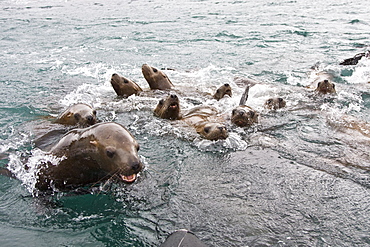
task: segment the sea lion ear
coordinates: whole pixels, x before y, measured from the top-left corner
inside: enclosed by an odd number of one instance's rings
[[[91,139],[90,144],[96,147],[97,145],[98,147],[98,142],[96,140],[92,140]]]

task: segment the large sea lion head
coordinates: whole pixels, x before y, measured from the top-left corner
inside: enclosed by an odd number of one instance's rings
[[[176,94],[172,94],[167,97],[168,98],[162,99],[160,100],[155,109],[154,112],[155,115],[161,118],[172,120],[175,120],[180,119],[180,112],[179,99]]]
[[[316,90],[318,93],[325,94],[331,93],[332,94],[336,93],[335,86],[335,84],[330,81],[326,79],[324,80],[319,82],[317,86]]]
[[[115,73],[111,75],[111,84],[118,96],[128,97],[133,94],[138,95],[142,90],[139,85],[132,81],[126,78]]]
[[[87,127],[92,125],[96,123],[97,122],[96,111],[96,110],[89,105],[81,103],[80,103],[69,106],[69,107],[63,112],[57,117],[56,122],[61,124],[70,125],[77,125],[81,127]]]
[[[123,126],[117,123],[109,122],[98,124],[89,128],[81,135],[80,140],[85,138],[89,140],[88,145],[90,150],[86,152],[85,156],[91,156],[87,158],[93,160],[98,167],[94,167],[96,168],[104,170],[107,175],[116,177],[125,182],[130,183],[135,181],[138,173],[142,170],[142,164],[138,155],[139,145],[138,143],[131,133]]]
[[[250,126],[258,121],[258,116],[259,114],[249,106],[242,105],[232,110],[231,122],[236,125],[240,127],[246,127]]]
[[[158,89],[163,90],[172,88],[173,86],[172,82],[169,79],[165,73],[160,70],[157,69],[146,64],[142,64],[142,72],[144,77],[148,83],[151,89]]]
[[[277,97],[279,98],[271,98],[267,100],[266,99],[265,106],[267,109],[276,110],[282,108],[286,106],[286,102],[283,98]]]
[[[225,84],[218,88],[213,96],[214,99],[219,100],[225,96],[225,95],[229,95],[231,98],[232,94],[232,91],[230,85],[226,83],[227,84]]]
[[[205,122],[207,123],[197,126],[196,125],[196,130],[200,135],[206,139],[210,140],[214,140],[225,139],[228,137],[228,132],[226,126],[223,124],[215,122]]]

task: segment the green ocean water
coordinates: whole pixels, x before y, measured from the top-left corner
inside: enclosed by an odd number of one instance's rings
[[[191,229],[207,246],[370,246],[370,177],[369,134],[342,126],[342,120],[352,116],[359,123],[370,122],[370,59],[362,59],[357,65],[339,66],[341,60],[369,50],[370,20],[366,1],[208,1],[120,1],[110,0],[102,2],[80,1],[7,1],[0,1],[0,114],[0,166],[12,168],[18,179],[0,176],[0,246],[159,246],[171,232],[182,228]],[[45,156],[34,146],[35,130],[48,116],[55,116],[68,106],[78,101],[94,105],[101,121],[114,121],[125,125],[140,143],[140,156],[145,166],[138,180],[131,185],[113,184],[98,187],[87,194],[57,193],[51,196],[34,195],[27,167],[32,167]],[[182,107],[187,109],[200,104],[212,105],[227,115],[238,104],[245,85],[235,84],[234,77],[247,77],[262,82],[251,88],[247,103],[261,113],[259,124],[246,130],[229,125],[230,137],[224,141],[210,142],[200,138],[189,130],[153,116],[152,111],[158,101],[170,92],[160,92],[124,99],[117,97],[110,83],[111,74],[118,73],[135,81],[143,88],[149,88],[140,70],[143,63],[159,68],[172,68],[165,71],[177,89]],[[313,79],[311,69],[314,65],[333,74],[337,92],[335,96],[317,96],[309,86]],[[262,105],[267,98],[278,96],[287,100],[287,107],[275,112],[265,110]],[[233,96],[217,101],[209,97],[223,83],[229,83],[233,89]],[[191,88],[202,92],[201,96],[188,93]],[[27,163],[22,162],[25,157],[30,158]]]

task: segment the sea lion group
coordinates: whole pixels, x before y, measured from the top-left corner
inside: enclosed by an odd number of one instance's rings
[[[83,103],[79,103],[70,106],[55,119],[55,123],[68,126],[75,126],[76,128],[69,131],[55,144],[48,148],[48,153],[58,158],[59,162],[55,164],[48,162],[41,163],[37,174],[37,181],[35,186],[39,191],[58,190],[63,191],[94,184],[113,179],[129,183],[135,182],[139,172],[143,169],[143,165],[138,154],[139,144],[131,133],[121,124],[113,122],[98,122],[95,109],[89,105]],[[180,121],[196,131],[203,138],[214,141],[228,138],[228,121],[232,124],[239,127],[249,127],[258,122],[260,114],[255,110],[246,104],[248,98],[249,90],[255,83],[248,79],[242,80],[237,83],[245,83],[246,87],[239,104],[229,113],[220,113],[216,108],[209,106],[198,106],[183,112],[181,111],[180,100],[176,94],[170,93],[167,97],[160,99],[153,112],[156,117],[173,121]],[[163,71],[145,64],[142,67],[142,72],[151,90],[169,90],[175,86]],[[137,83],[114,72],[111,77],[111,84],[117,95],[127,98],[132,95],[138,95],[144,91]],[[188,243],[188,246],[205,246],[188,230],[174,232],[161,246],[180,246],[179,243]],[[324,77],[317,80],[315,91],[319,94],[336,94],[336,89],[331,77]],[[265,109],[276,110],[286,107],[286,102],[282,97],[268,98],[264,104]],[[231,85],[226,83],[218,88],[213,96],[214,100],[219,100],[226,96],[233,97]],[[342,64],[355,64],[363,57],[369,57],[368,53],[356,55],[353,59],[345,60]],[[8,174],[2,170],[0,174]]]
[[[138,155],[139,145],[131,133],[123,126],[115,122],[98,123],[95,108],[83,103],[79,103],[70,106],[55,119],[54,123],[73,127],[68,127],[69,131],[55,144],[44,149],[61,160],[56,165],[49,162],[41,164],[37,176],[36,188],[40,190],[64,190],[96,183],[114,178],[124,182],[131,183],[135,181],[138,173],[142,170],[143,166]],[[229,125],[246,128],[258,123],[259,113],[251,107],[246,104],[250,88],[259,82],[246,78],[239,78],[235,81],[237,85],[244,85],[245,89],[239,104],[230,112],[219,112],[216,108],[206,105],[199,105],[193,108],[182,111],[179,97],[170,90],[176,87],[163,71],[144,63],[141,68],[142,73],[149,86],[150,90],[160,90],[168,91],[169,95],[159,101],[153,112],[157,117],[179,123],[195,131],[202,138],[214,141],[226,139],[229,135]],[[145,92],[137,83],[114,72],[111,77],[110,83],[117,95],[126,98],[132,95],[139,95]],[[333,94],[337,91],[331,77],[324,73],[318,73],[321,77],[315,81],[317,85],[315,91],[321,94]],[[218,101],[226,96],[233,97],[232,89],[229,83],[223,83],[211,97]],[[286,101],[280,97],[266,99],[264,107],[270,110],[277,110],[286,106]]]

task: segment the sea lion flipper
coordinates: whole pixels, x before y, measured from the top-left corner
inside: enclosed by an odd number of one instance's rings
[[[242,93],[241,99],[239,105],[245,105],[246,102],[248,98],[249,91],[250,85],[247,85],[247,86],[243,94]]]

